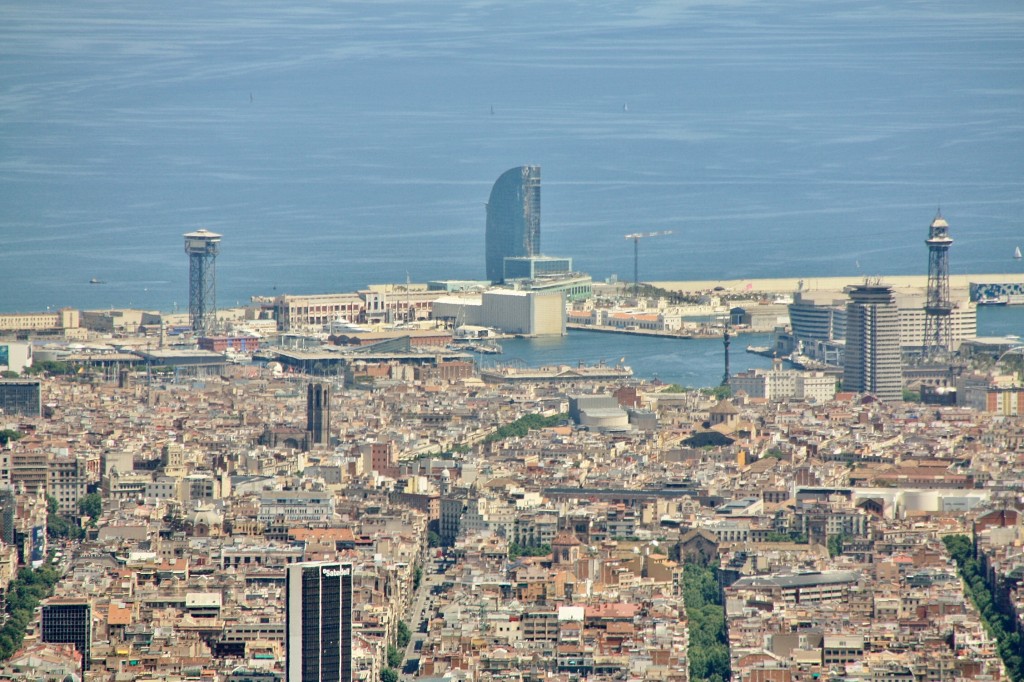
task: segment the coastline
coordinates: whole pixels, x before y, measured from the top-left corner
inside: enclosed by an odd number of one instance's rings
[[[764,278],[709,280],[655,281],[649,282],[650,285],[667,290],[687,293],[709,291],[719,287],[732,292],[749,292],[790,293],[798,290],[801,280],[805,291],[841,291],[844,287],[863,283],[868,278],[875,278],[898,289],[915,288],[924,289],[927,285],[927,273],[918,275],[900,275],[816,277],[810,278]],[[973,274],[951,274],[949,278],[951,289],[967,289],[972,282],[991,282],[1024,283],[1024,272],[1018,273]]]

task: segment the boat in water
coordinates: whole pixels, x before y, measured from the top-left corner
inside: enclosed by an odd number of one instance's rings
[[[1015,260],[1021,260],[1022,258],[1022,254],[1020,246],[1016,246],[1014,252],[1014,256],[1013,256]]]
[[[106,282],[97,278],[94,277],[89,280],[90,285],[91,284],[105,284]]]

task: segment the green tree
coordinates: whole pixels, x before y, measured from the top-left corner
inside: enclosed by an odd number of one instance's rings
[[[500,427],[494,432],[488,435],[482,442],[487,443],[495,442],[513,437],[522,437],[526,435],[532,430],[536,430],[556,426],[569,419],[567,414],[559,414],[548,417],[544,417],[538,414],[528,414],[510,423]]]
[[[786,533],[775,531],[770,531],[765,537],[765,542],[791,542],[801,544],[808,544],[808,539],[805,534],[794,531]]]
[[[413,578],[413,586],[414,590],[418,589],[420,585],[422,580],[423,571],[422,566],[416,565],[414,569]]]
[[[0,430],[0,446],[6,446],[9,441],[16,441],[22,438],[24,434],[19,431],[11,429]]]
[[[534,557],[541,556],[546,556],[552,553],[551,545],[546,543],[534,546],[523,546],[513,542],[509,544],[508,556],[510,560],[514,561],[522,556]]]
[[[403,658],[403,652],[393,645],[389,645],[387,648],[387,666],[390,668],[396,668],[401,665]]]
[[[987,583],[979,561],[974,557],[974,547],[970,538],[965,535],[944,536],[943,541],[950,555],[956,562],[967,593],[981,614],[983,622],[991,634],[996,639],[998,652],[1007,668],[1011,680],[1018,682],[1024,681],[1024,655],[1021,654],[1023,642],[1019,633],[1012,632],[1014,614],[1001,610],[994,600],[992,591]]]
[[[54,497],[47,495],[47,535],[52,538],[61,538],[80,539],[84,537],[84,531],[75,524],[69,522],[58,513],[59,505],[58,501]]]
[[[102,513],[102,496],[98,493],[91,493],[84,496],[78,500],[78,509],[84,515],[88,515],[94,523]]]
[[[396,639],[398,648],[404,650],[408,645],[411,639],[411,632],[408,626],[404,621],[400,621],[398,625]]]
[[[684,601],[689,622],[690,645],[689,649],[690,673],[691,681],[716,679],[727,680],[731,677],[729,652],[724,609],[715,569],[695,564],[685,564],[684,569]]]
[[[442,544],[442,538],[437,532],[433,531],[428,531],[428,547],[433,548],[440,547]]]
[[[76,371],[69,363],[56,361],[42,361],[38,362],[34,362],[32,366],[25,368],[24,374],[29,375],[43,374],[43,373],[55,375],[67,375],[72,374]]]
[[[705,394],[720,400],[723,399],[728,398],[732,395],[730,386],[726,385],[708,388],[701,389],[701,392]]]
[[[41,600],[51,594],[54,586],[60,576],[50,565],[45,564],[36,570],[23,568],[8,586],[5,610],[8,618],[0,630],[0,661],[8,659],[21,645],[26,629],[32,618],[32,614]]]
[[[830,536],[827,541],[827,545],[830,557],[835,557],[842,554],[844,543],[844,536],[841,534]]]
[[[380,672],[380,678],[381,682],[398,682],[399,678],[399,674],[395,669],[391,668],[386,668]]]

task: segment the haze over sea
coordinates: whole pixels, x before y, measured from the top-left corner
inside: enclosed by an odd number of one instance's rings
[[[0,311],[31,311],[53,306],[187,308],[187,264],[181,234],[202,227],[224,234],[218,269],[218,303],[225,306],[257,294],[347,291],[375,282],[482,277],[484,205],[496,176],[512,165],[542,165],[542,239],[545,253],[573,256],[579,270],[631,277],[632,251],[625,232],[672,229],[676,234],[641,244],[641,276],[649,280],[926,273],[924,237],[939,204],[952,227],[951,272],[1020,272],[1011,251],[1024,241],[1024,5],[1016,0],[973,2],[636,2],[329,2],[5,2],[0,9]]]

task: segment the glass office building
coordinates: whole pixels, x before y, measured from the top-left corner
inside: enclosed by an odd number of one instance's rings
[[[286,655],[287,679],[291,682],[352,682],[352,564],[324,562],[304,562],[287,566],[286,601]]]
[[[508,257],[520,257],[540,255],[540,166],[522,166],[508,170],[500,176],[493,186],[486,209],[487,216],[485,241],[486,273],[487,279],[494,283],[504,282],[504,259]]]
[[[90,662],[92,627],[92,612],[89,600],[82,598],[52,598],[42,606],[41,637],[42,642],[63,643],[72,643],[82,656],[82,675],[89,669]]]

